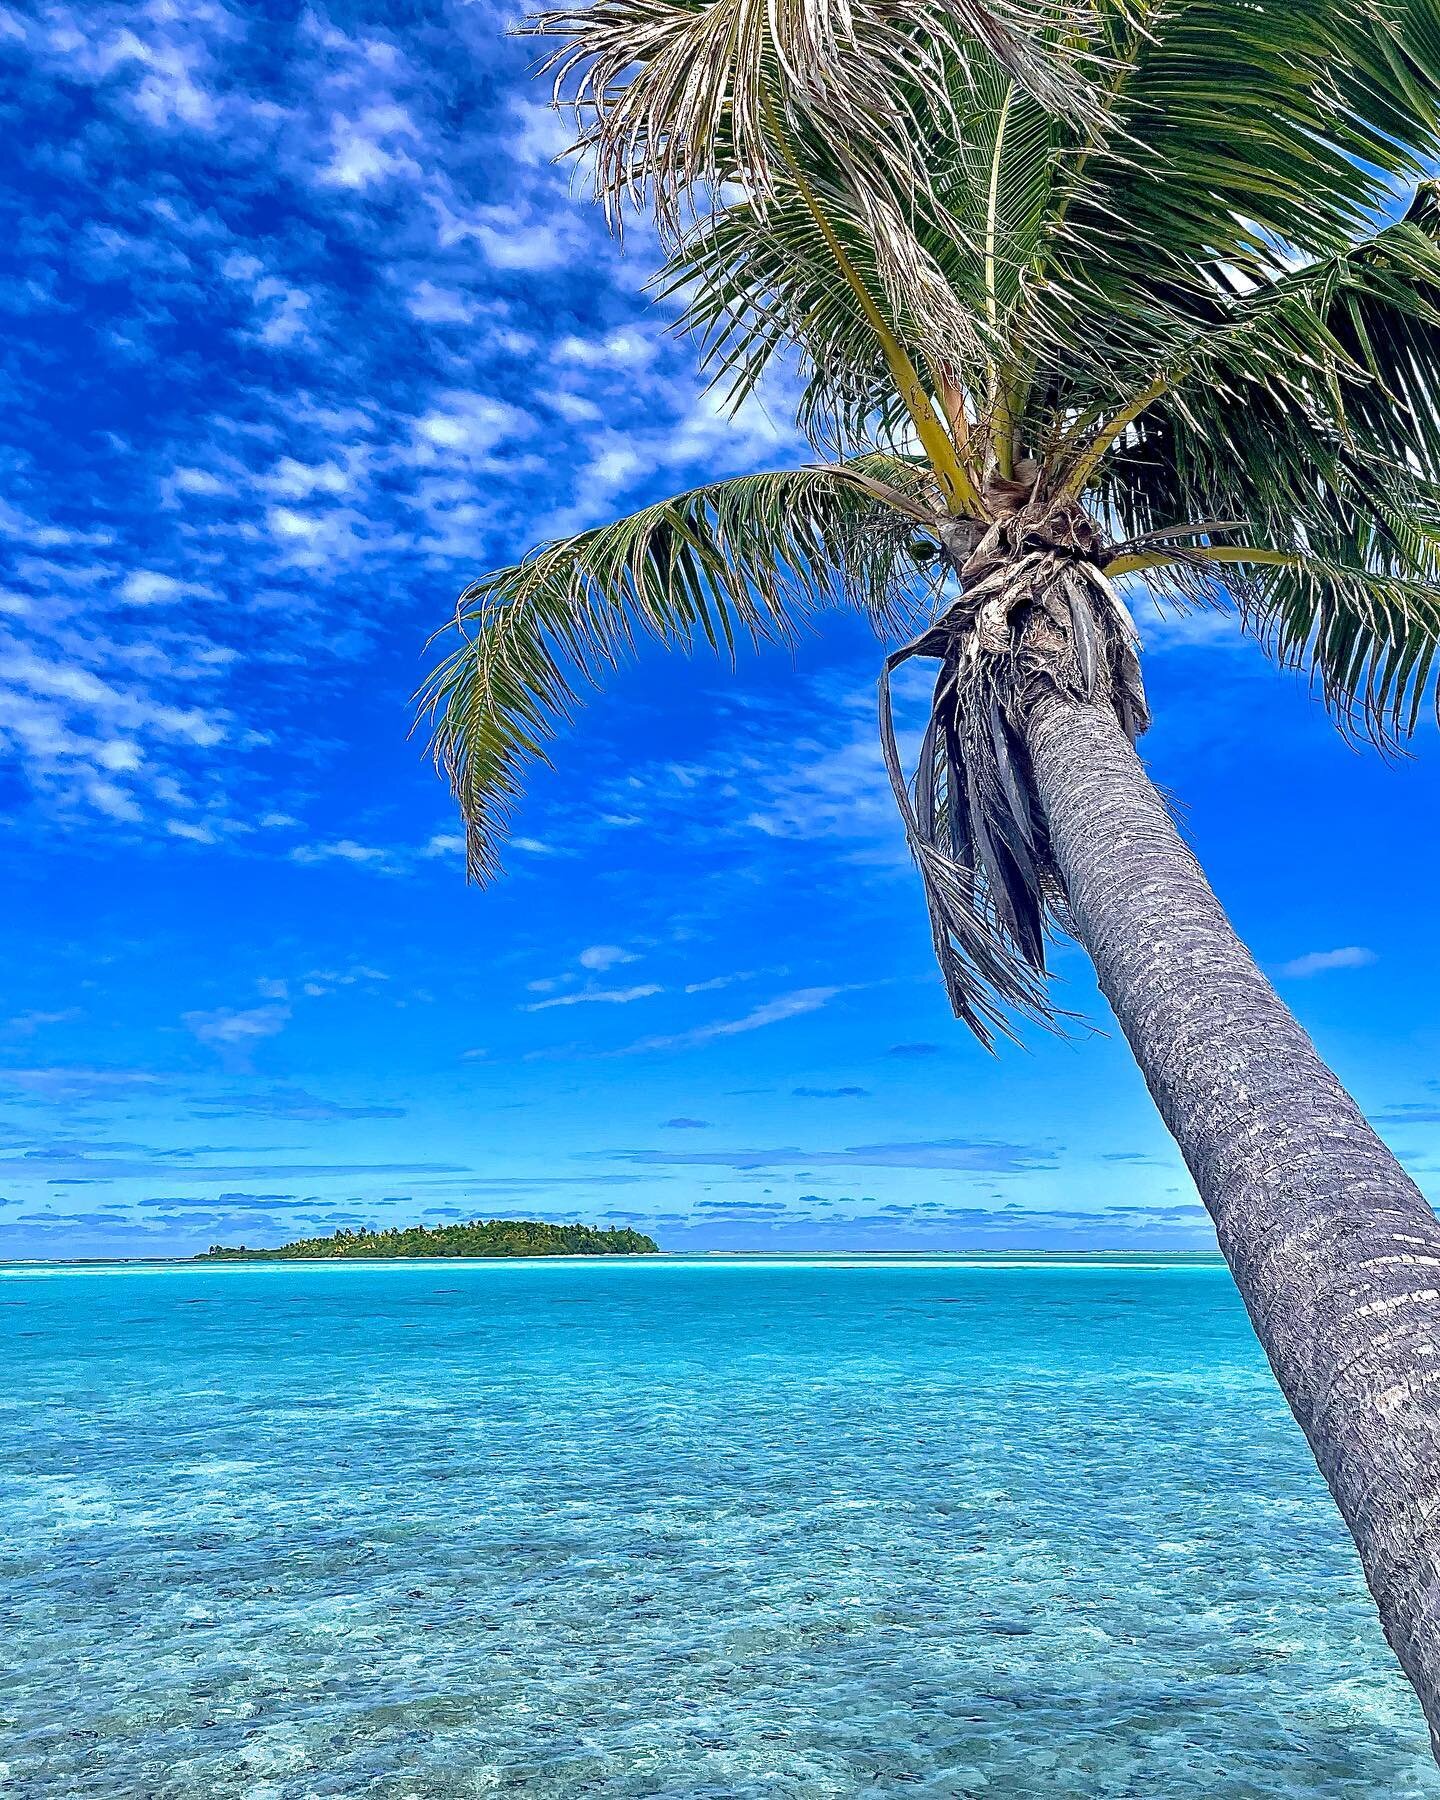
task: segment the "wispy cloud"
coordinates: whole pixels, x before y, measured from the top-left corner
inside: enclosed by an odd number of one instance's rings
[[[765,1149],[734,1149],[695,1151],[652,1149],[586,1153],[640,1165],[661,1166],[713,1166],[744,1170],[780,1168],[865,1167],[995,1173],[1013,1173],[1055,1166],[1056,1154],[1049,1147],[988,1140],[942,1139],[861,1144],[840,1149],[805,1149],[793,1146]]]
[[[138,1150],[133,1153],[92,1153],[60,1143],[15,1156],[0,1158],[0,1179],[19,1175],[32,1180],[55,1176],[99,1180],[125,1179],[208,1182],[277,1181],[307,1182],[330,1178],[407,1177],[458,1175],[473,1179],[464,1165],[437,1161],[366,1162],[241,1160],[216,1162],[203,1148],[187,1155]]]
[[[648,998],[664,991],[659,984],[649,983],[621,989],[588,989],[576,991],[525,1004],[521,1010],[534,1013],[554,1008],[594,1003],[624,1005]]]
[[[182,1022],[200,1042],[222,1050],[248,1049],[258,1042],[281,1032],[291,1017],[291,1008],[283,1003],[271,1002],[259,1006],[244,1008],[221,1007],[208,1011],[190,1011],[182,1015]]]
[[[249,1116],[308,1122],[346,1122],[371,1119],[398,1119],[406,1116],[406,1109],[398,1106],[369,1103],[349,1104],[323,1099],[298,1088],[277,1087],[253,1093],[235,1093],[218,1100],[203,1103],[193,1108],[194,1117],[211,1120],[235,1119]]]
[[[736,983],[755,979],[753,971],[738,971],[733,973],[724,974],[685,984],[684,992],[689,995],[718,991]],[[781,975],[786,971],[780,970]]]
[[[1373,950],[1359,946],[1348,946],[1330,950],[1306,953],[1279,965],[1275,974],[1284,979],[1305,979],[1327,972],[1365,967],[1377,962],[1377,955]]]
[[[329,861],[338,861],[379,867],[390,865],[393,851],[385,847],[363,844],[352,839],[345,838],[329,842],[297,845],[289,852],[293,860],[303,864],[314,864]],[[427,845],[425,854],[430,853]]]
[[[593,972],[602,973],[613,967],[638,960],[635,953],[613,944],[596,944],[582,950],[577,960],[582,968]]]
[[[623,1055],[694,1048],[716,1040],[750,1032],[821,1009],[845,989],[837,986],[800,989],[778,996],[737,1018],[717,1021],[675,1034],[654,1036],[637,1041],[612,1054]]]
[[[118,1096],[164,1085],[162,1077],[150,1072],[133,1070],[58,1065],[20,1068],[0,1068],[0,1087],[7,1086],[22,1093],[53,1102],[87,1101]]]
[[[0,1026],[0,1031],[17,1038],[28,1038],[47,1028],[72,1021],[81,1016],[80,1009],[72,1007],[54,1011],[35,1010],[16,1015]]]
[[[565,130],[525,85],[525,53],[505,43],[492,8],[446,6],[435,20],[347,24],[312,9],[266,24],[228,8],[148,10],[103,0],[81,13],[64,4],[9,29],[10,99],[23,114],[14,173],[26,195],[25,280],[8,290],[20,323],[9,333],[15,389],[53,417],[78,408],[95,424],[85,459],[52,455],[54,432],[24,431],[10,465],[0,530],[16,551],[0,608],[0,742],[30,785],[38,828],[169,838],[197,855],[220,849],[390,873],[398,857],[359,824],[365,801],[351,784],[351,817],[315,812],[313,770],[343,762],[342,739],[321,724],[316,691],[398,624],[418,646],[437,617],[436,597],[561,514],[591,522],[660,473],[675,481],[804,447],[753,407],[733,429],[636,294],[635,275],[549,153]],[[136,368],[165,365],[173,377],[144,410],[96,411],[93,397],[125,392]],[[263,833],[241,790],[256,781],[293,790],[269,810],[299,824]],[[53,321],[84,291],[87,332],[57,365]],[[565,854],[541,832],[519,833],[519,857]],[[88,110],[84,134],[66,125],[66,101],[80,90]],[[451,855],[454,832],[435,832],[428,853]]]

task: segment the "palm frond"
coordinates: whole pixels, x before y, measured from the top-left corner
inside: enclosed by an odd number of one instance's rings
[[[1393,184],[1423,178],[1440,135],[1440,6],[1433,0],[1286,0],[1284,7],[1256,6],[1248,0],[1187,0],[1182,7],[1103,0],[1107,47],[1118,63],[1103,127],[1080,145],[1067,170],[1062,236],[1120,280],[1140,281],[1144,289],[1205,272],[1215,281],[1222,265],[1263,281],[1283,273],[1292,254],[1318,256],[1344,249],[1378,215]]]
[[[1321,551],[1216,543],[1199,546],[1157,545],[1151,553],[1127,559],[1154,595],[1184,604],[1237,605],[1242,623],[1282,665],[1310,672],[1321,696],[1346,729],[1386,744],[1415,729],[1427,694],[1434,691],[1440,642],[1440,505],[1435,505],[1427,573],[1399,573],[1371,566],[1372,546],[1355,542]],[[1424,570],[1428,562],[1423,548],[1417,563]]]
[[[961,135],[931,188],[907,191],[884,170],[809,126],[786,142],[794,171],[762,201],[741,195],[702,218],[677,244],[656,286],[688,301],[680,324],[701,342],[703,360],[734,405],[751,392],[775,358],[798,348],[807,374],[798,420],[814,439],[855,443],[904,432],[915,422],[883,340],[892,335],[911,363],[927,371],[934,386],[964,397],[967,413],[951,420],[975,444],[955,446],[971,482],[976,482],[996,417],[1017,385],[1012,330],[1048,189],[1054,123],[1003,71],[979,68],[954,88]]]
[[[1093,404],[1098,412],[1136,391],[1186,349],[1195,332],[1227,322],[1230,302],[1320,259],[1346,253],[1388,211],[1395,188],[1421,180],[1440,155],[1440,0],[1287,0],[1284,6],[1257,6],[1250,0],[1188,0],[1182,6],[1100,0],[1104,48],[1115,65],[1099,125],[1069,136],[1059,153],[1053,202],[1028,288],[1026,328],[1036,373],[1034,411],[1061,420]]]
[[[1440,207],[1426,184],[1404,218],[1351,248],[1282,277],[1227,308],[1226,322],[1192,336],[1189,367],[1138,416],[1103,468],[1097,490],[1116,537],[1135,539],[1181,520],[1243,521],[1211,535],[1212,545],[1260,544],[1280,559],[1247,568],[1225,548],[1223,569],[1248,621],[1284,661],[1312,667],[1328,704],[1375,735],[1410,729],[1435,670],[1424,644],[1440,623]],[[1177,560],[1156,579],[1176,590],[1216,591],[1216,564],[1203,557]]]
[[[1074,552],[1092,541],[1092,529],[1077,508],[1061,521],[1041,502],[1038,514],[1021,510],[995,528],[966,564],[964,592],[926,632],[887,659],[880,687],[881,739],[885,762],[925,893],[934,949],[954,1012],[988,1048],[997,1033],[1015,1037],[1014,1014],[1052,1026],[1057,1018],[1046,980],[1046,927],[1065,918],[1064,886],[1054,865],[1043,809],[1033,797],[1022,718],[1038,691],[1060,689],[1087,703],[1108,706],[1133,742],[1149,725],[1133,623],[1106,577]],[[890,677],[897,666],[915,656],[936,658],[940,666],[913,782],[905,780],[892,719]]]
[[[788,636],[806,614],[829,603],[856,606],[878,621],[894,618],[915,578],[915,513],[941,509],[938,495],[912,464],[873,454],[844,467],[803,469],[740,477],[697,488],[610,524],[540,547],[517,564],[487,574],[462,594],[453,627],[462,641],[436,666],[417,699],[419,713],[430,720],[432,753],[449,780],[466,826],[468,872],[481,881],[497,872],[499,839],[525,763],[544,756],[544,744],[579,702],[579,686],[624,661],[645,637],[687,650],[702,644],[732,656],[738,641]]]
[[[1402,736],[1415,728],[1435,671],[1435,653],[1440,641],[1440,554],[1434,558],[1429,579],[1368,568],[1360,555],[1342,561],[1332,556],[1296,557],[1292,562],[1255,568],[1241,597],[1246,618],[1282,663],[1312,671],[1327,703],[1347,723],[1354,721],[1373,737]],[[1440,553],[1439,531],[1433,546]]]
[[[776,358],[798,349],[805,364],[806,383],[798,407],[798,423],[815,442],[833,437],[853,443],[877,434],[901,438],[909,420],[880,340],[855,287],[840,276],[833,247],[794,186],[774,194],[764,210],[742,199],[695,226],[669,260],[658,284],[663,295],[683,295],[689,300],[680,325],[700,340],[703,362],[733,407],[752,393]],[[913,315],[893,302],[873,241],[857,223],[843,193],[817,178],[818,199],[861,285],[887,301],[887,323],[910,357],[923,359],[922,334]]]
[[[1199,0],[1176,9],[1103,1],[1110,61],[1106,111],[1083,125],[1045,109],[997,63],[936,50],[935,82],[897,81],[894,102],[912,123],[907,137],[872,123],[861,137],[798,113],[785,124],[786,140],[913,357],[966,393],[973,423],[984,433],[1006,414],[996,440],[1043,451],[1079,417],[1103,418],[1162,372],[1193,360],[1198,342],[1233,325],[1248,293],[1282,285],[1298,265],[1347,257],[1398,179],[1413,177],[1440,144],[1440,113],[1428,74],[1440,75],[1440,0],[1365,0],[1353,10],[1302,0],[1279,16],[1241,0]],[[718,368],[744,391],[778,350],[799,342],[815,376],[804,401],[808,426],[833,415],[846,433],[864,435],[891,407],[888,375],[855,310],[835,291],[834,268],[781,167],[765,190],[710,209],[681,241],[661,285],[694,294],[692,314]],[[1377,291],[1386,278],[1377,258],[1369,279]],[[1404,258],[1398,233],[1388,254]]]
[[[595,5],[539,13],[524,29],[563,40],[547,59],[557,103],[573,108],[579,128],[578,147],[591,157],[597,195],[612,212],[624,200],[653,203],[663,224],[674,224],[698,191],[738,180],[754,198],[768,193],[777,173],[769,110],[778,104],[790,124],[809,123],[863,145],[890,136],[893,152],[906,161],[921,121],[916,102],[944,110],[950,102],[947,62],[996,63],[1044,106],[1072,116],[1087,110],[1094,61],[1090,0],[793,0],[596,0]]]

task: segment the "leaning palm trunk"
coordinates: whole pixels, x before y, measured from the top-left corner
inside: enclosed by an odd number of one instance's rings
[[[882,733],[890,774],[925,888],[936,949],[958,1012],[980,1032],[1009,1027],[998,1002],[1044,1016],[1046,916],[1083,945],[1204,1201],[1262,1344],[1357,1545],[1387,1636],[1422,1701],[1440,1757],[1440,1220],[1326,1066],[1235,934],[1133,749],[1148,721],[1133,623],[1099,566],[1107,546],[1079,505],[1018,493],[980,543],[947,549],[964,591],[932,628],[889,660],[934,656],[941,667],[915,779],[905,784],[890,718],[888,674],[882,684]]]
[[[1112,713],[1053,691],[1029,710],[1023,733],[1072,929],[1086,949],[1160,1111],[1196,1182],[1259,1338],[1356,1543],[1387,1637],[1423,1704],[1440,1755],[1440,1220],[1358,1110],[1243,946]]]
[[[1265,1353],[1355,1540],[1386,1635],[1423,1704],[1440,1754],[1440,1220],[1332,1074],[1242,944],[1112,714],[1055,694],[1031,709],[1024,732],[1074,935],[1091,955],[1103,989],[1210,1214]]]

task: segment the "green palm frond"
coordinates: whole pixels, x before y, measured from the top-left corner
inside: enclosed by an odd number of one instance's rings
[[[923,190],[913,189],[811,128],[790,138],[814,196],[856,270],[915,361],[970,395],[977,427],[993,407],[1001,375],[1013,382],[1019,363],[1011,348],[1026,279],[1048,210],[1058,129],[1052,116],[992,64],[954,73],[952,96],[957,122],[945,157],[937,150]],[[834,253],[794,180],[776,183],[764,201],[738,197],[700,220],[678,244],[657,285],[689,299],[683,325],[700,337],[708,363],[734,402],[748,394],[777,355],[799,347],[810,375],[799,412],[803,429],[822,435],[831,423],[852,440],[893,428],[902,415],[885,358],[856,295],[837,280]]]
[[[1242,0],[1202,0],[1175,8],[1107,2],[1107,110],[1083,124],[1046,110],[996,62],[935,51],[935,81],[897,85],[894,104],[915,124],[908,143],[874,127],[863,140],[801,115],[785,124],[785,140],[914,359],[961,389],[979,426],[1003,407],[1016,440],[1037,451],[1058,441],[1079,417],[1105,418],[1161,373],[1193,358],[1198,341],[1233,324],[1247,293],[1281,283],[1297,267],[1345,254],[1388,200],[1392,182],[1415,176],[1440,145],[1434,77],[1440,78],[1440,0],[1336,9],[1325,0],[1301,0],[1278,15]],[[694,294],[690,320],[708,341],[716,367],[743,393],[775,354],[798,342],[814,375],[803,407],[807,429],[833,416],[849,436],[868,436],[893,404],[886,369],[858,312],[835,287],[833,261],[781,168],[763,194],[718,201],[681,241],[661,285]]]
[[[1423,182],[1405,216],[1346,257],[1331,259],[1336,272],[1323,315],[1350,367],[1362,373],[1347,385],[1343,407],[1345,428],[1402,463],[1440,481],[1440,181]]]
[[[1411,728],[1435,667],[1425,647],[1440,625],[1440,208],[1427,183],[1404,218],[1350,249],[1287,275],[1228,307],[1226,323],[1193,334],[1187,365],[1137,418],[1100,472],[1098,494],[1117,538],[1135,538],[1175,521],[1213,519],[1244,521],[1221,545],[1242,539],[1274,552],[1272,561],[1252,567],[1223,564],[1248,620],[1284,661],[1312,667],[1329,704],[1377,734]],[[1154,578],[1163,585],[1214,589],[1214,570],[1181,561]]]
[[[880,341],[854,287],[838,277],[833,252],[810,209],[793,189],[775,196],[762,213],[751,201],[739,200],[697,226],[668,262],[659,284],[662,295],[684,295],[688,302],[680,324],[700,340],[703,360],[733,408],[753,392],[775,359],[797,348],[804,358],[806,378],[798,409],[798,423],[813,439],[823,440],[835,430],[849,442],[904,432],[906,415]],[[817,196],[861,282],[871,295],[886,298],[889,326],[914,357],[921,355],[917,322],[892,306],[873,246],[830,185],[817,183]]]
[[[932,186],[940,207],[925,223],[926,237],[954,287],[991,326],[998,328],[1014,318],[1054,208],[1059,149],[1065,140],[1065,126],[995,65],[969,69],[956,106],[964,105],[954,154],[937,170]]]
[[[1435,652],[1440,640],[1440,556],[1433,560],[1429,579],[1370,568],[1358,554],[1347,561],[1325,556],[1296,557],[1293,562],[1254,570],[1244,604],[1247,615],[1280,661],[1312,672],[1327,703],[1347,722],[1354,719],[1376,738],[1413,731],[1434,673]],[[1433,547],[1440,552],[1439,533]]]
[[[1284,6],[1256,6],[1248,0],[1188,0],[1184,6],[1101,0],[1106,48],[1117,64],[1100,125],[1079,135],[1064,155],[1037,313],[1055,350],[1078,351],[1096,366],[1117,353],[1129,365],[1138,350],[1153,360],[1175,322],[1208,318],[1210,299],[1280,278],[1295,263],[1342,252],[1382,213],[1395,186],[1422,179],[1440,149],[1440,0],[1287,0]],[[1099,342],[1076,342],[1077,325],[1101,328]]]
[[[1243,624],[1282,665],[1310,672],[1323,699],[1345,725],[1384,743],[1413,731],[1436,674],[1436,652],[1440,645],[1440,505],[1435,505],[1427,573],[1398,573],[1372,565],[1372,547],[1362,542],[1328,546],[1324,552],[1298,546],[1285,550],[1215,542],[1200,546],[1167,545],[1115,560],[1113,573],[1140,575],[1152,593],[1186,604],[1237,604]],[[1428,562],[1422,552],[1416,563],[1423,572]]]
[[[703,644],[732,656],[739,639],[785,638],[805,615],[826,604],[850,604],[882,622],[902,609],[918,568],[912,548],[918,521],[941,509],[938,493],[911,463],[872,454],[841,467],[812,468],[740,477],[699,487],[607,525],[543,546],[516,564],[485,576],[462,595],[453,627],[462,639],[435,668],[418,698],[420,714],[430,719],[432,752],[451,783],[466,826],[468,871],[482,881],[497,872],[499,839],[525,763],[544,756],[544,744],[579,702],[579,687],[627,659],[645,637],[687,650]]]

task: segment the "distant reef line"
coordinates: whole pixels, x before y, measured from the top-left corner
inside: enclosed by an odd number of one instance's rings
[[[503,1258],[510,1257],[655,1255],[660,1249],[650,1236],[632,1229],[505,1219],[477,1220],[428,1228],[420,1225],[382,1230],[339,1230],[331,1236],[299,1239],[276,1248],[214,1245],[193,1260],[253,1261],[318,1259],[345,1260],[422,1258]]]

